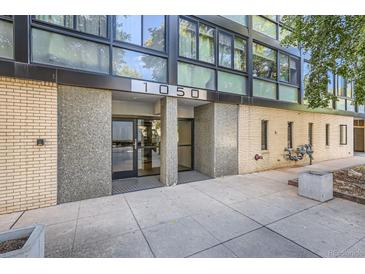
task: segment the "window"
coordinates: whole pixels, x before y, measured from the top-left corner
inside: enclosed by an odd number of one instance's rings
[[[218,90],[223,92],[227,92],[241,94],[241,95],[246,94],[246,77],[236,74],[229,73],[220,71],[218,71]]]
[[[346,97],[345,80],[342,76],[337,75],[337,84],[336,86],[337,90],[337,94],[336,92],[337,96],[339,96]]]
[[[234,44],[234,69],[242,71],[246,71],[246,40],[243,39],[238,37],[235,37]]]
[[[197,57],[197,44],[196,38],[197,30],[197,24],[191,21],[190,21],[180,18],[179,21],[179,55],[187,58],[196,59]]]
[[[282,81],[289,82],[289,56],[285,54],[280,53],[279,55],[280,63],[280,80]]]
[[[289,68],[290,68],[289,80],[290,80],[289,82],[294,85],[298,85],[299,81],[298,80],[298,75],[299,60],[295,58],[291,57],[290,58],[290,64]]]
[[[328,71],[327,73],[328,81],[329,81],[327,87],[327,91],[329,94],[333,94],[334,92],[334,75],[332,71]]]
[[[340,125],[340,145],[347,145],[347,125]]]
[[[227,34],[220,32],[219,35],[219,65],[225,67],[233,69],[242,71],[246,71],[246,40],[239,37],[233,37],[233,35]],[[233,57],[233,64],[232,61],[232,55]],[[233,48],[231,47],[233,43]]]
[[[253,43],[253,76],[256,77],[271,79],[276,80],[277,75],[276,62],[276,51],[256,43]]]
[[[365,113],[365,106],[363,105],[358,105],[358,112],[361,113]]]
[[[38,20],[53,24],[69,28],[73,28],[73,20],[74,16],[70,15],[37,15],[34,17]]]
[[[134,78],[162,82],[167,82],[167,59],[159,57],[145,54],[134,51],[117,48],[113,48],[113,74],[121,76]]]
[[[141,16],[136,16],[123,15],[119,16],[115,16],[115,23],[116,24],[115,29],[115,39],[121,41],[139,45],[141,44]]]
[[[216,86],[215,85],[215,70],[207,68],[186,63],[178,62],[178,85],[201,88],[206,89],[214,90]]]
[[[279,100],[292,102],[297,103],[298,103],[298,95],[299,91],[298,88],[284,85],[279,85]]]
[[[289,84],[297,85],[298,83],[298,75],[297,70],[298,64],[298,60],[285,54],[281,53],[280,53],[279,57],[280,61],[280,80],[283,81],[291,83]]]
[[[224,15],[222,16],[230,20],[240,24],[244,26],[247,26],[247,16],[245,15]]]
[[[115,17],[115,39],[119,41],[126,42],[149,48],[161,51],[165,50],[165,16],[157,16],[151,15],[147,16],[133,15],[122,15]]]
[[[0,21],[0,57],[7,58],[11,59],[14,58],[13,47],[13,24],[9,22],[1,20]]]
[[[165,49],[165,16],[161,15],[152,15],[148,16],[143,16],[143,46],[149,48],[154,49],[160,51],[164,51]]]
[[[261,150],[268,150],[268,121],[266,120],[262,120],[261,123]]]
[[[277,39],[277,24],[261,16],[252,16],[253,24],[253,29],[270,37],[274,39]]]
[[[345,81],[347,82],[346,89],[346,96],[349,98],[354,98],[354,82],[349,80]]]
[[[79,15],[77,16],[76,17],[76,29],[79,31],[99,36],[106,37],[107,37],[107,16],[89,15]]]
[[[268,98],[272,99],[276,99],[276,84],[274,83],[256,79],[253,79],[253,95],[255,96]]]
[[[346,100],[341,98],[338,98],[336,102],[336,109],[339,110],[344,110],[345,112],[346,108]]]
[[[330,145],[330,124],[326,124],[326,128],[324,129],[326,129],[325,136],[326,140],[325,138],[326,146],[328,146]]]
[[[309,143],[312,147],[313,145],[313,123],[309,123],[308,126],[308,145]]]
[[[199,26],[199,60],[202,61],[210,63],[215,63],[214,53],[215,53],[214,47],[215,33],[215,29],[206,25],[200,23]]]
[[[355,112],[355,106],[353,101],[348,99],[346,100],[347,106],[346,110],[348,111]]]
[[[219,65],[225,67],[231,68],[232,66],[232,46],[233,36],[231,35],[225,34],[221,32],[219,34]]]
[[[288,122],[287,140],[287,144],[288,148],[293,148],[293,122]]]
[[[197,59],[201,61],[214,64],[215,62],[215,30],[214,28],[204,24],[180,18],[179,21],[179,54],[180,56],[192,59]],[[199,40],[199,48],[197,48],[197,43]]]
[[[67,28],[74,29],[78,31],[98,36],[107,37],[107,15],[79,15],[75,16],[71,15],[35,15],[35,19]],[[75,21],[75,27],[73,26]]]
[[[105,73],[109,73],[109,47],[105,45],[58,34],[33,28],[32,31],[32,61],[45,64],[68,67],[83,70]]]

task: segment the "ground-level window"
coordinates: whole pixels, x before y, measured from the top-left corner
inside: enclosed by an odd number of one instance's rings
[[[326,124],[326,131],[325,136],[326,140],[325,138],[326,142],[326,146],[329,146],[329,142],[330,144],[329,140],[330,128],[330,124]]]
[[[288,148],[292,148],[293,146],[293,122],[288,122],[288,130],[287,135],[288,141],[287,139],[288,143]]]
[[[313,145],[313,123],[309,123],[308,126],[308,144]]]
[[[262,120],[261,123],[261,150],[267,150],[268,148],[268,121],[266,120]]]
[[[347,145],[347,125],[340,125],[340,145]]]

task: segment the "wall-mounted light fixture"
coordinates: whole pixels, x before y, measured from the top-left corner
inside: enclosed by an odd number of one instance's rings
[[[38,139],[37,140],[37,146],[44,146],[45,140],[40,138]]]

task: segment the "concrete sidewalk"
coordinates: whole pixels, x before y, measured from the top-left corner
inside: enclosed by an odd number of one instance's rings
[[[46,224],[46,257],[52,257],[365,257],[365,206],[337,198],[327,203],[321,203],[296,195],[297,188],[287,185],[288,179],[295,178],[299,172],[310,169],[318,169],[333,170],[365,163],[365,157],[356,156],[350,158],[317,163],[310,167],[288,168],[244,175],[232,176],[190,183],[167,188],[160,188],[64,204],[46,208],[4,215],[0,215],[0,231],[36,223]]]

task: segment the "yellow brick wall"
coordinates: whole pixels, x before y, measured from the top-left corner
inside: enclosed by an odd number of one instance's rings
[[[284,155],[284,148],[287,147],[287,123],[290,121],[294,122],[293,131],[293,148],[308,143],[308,123],[313,122],[313,138],[314,162],[332,159],[348,157],[353,156],[353,118],[349,117],[307,112],[301,112],[270,108],[241,105],[239,112],[239,173],[246,173],[275,168],[290,166],[297,166],[309,163],[308,156],[303,160],[297,162],[285,160]],[[268,151],[261,151],[261,120],[268,120]],[[347,124],[347,145],[340,145],[340,124]],[[326,146],[325,139],[325,125],[330,123],[330,141],[329,146]],[[256,153],[262,155],[264,159],[256,161],[254,157]]]
[[[57,86],[53,83],[26,80],[4,77],[0,77],[0,214],[41,207],[55,205],[57,200]],[[45,138],[45,146],[36,146],[36,138]]]

